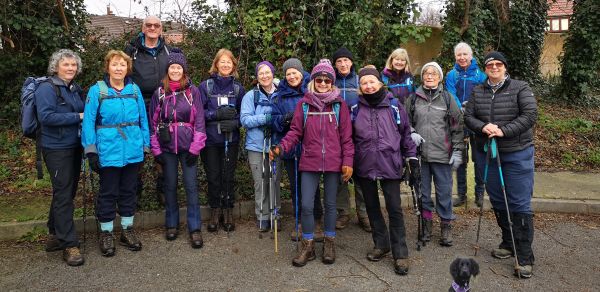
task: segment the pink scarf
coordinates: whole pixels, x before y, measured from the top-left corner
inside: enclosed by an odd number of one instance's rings
[[[307,94],[311,99],[312,100],[319,111],[323,111],[326,105],[332,103],[335,99],[339,97],[340,93],[339,89],[334,87],[335,88],[331,91],[322,93],[314,92],[307,92]]]
[[[169,87],[171,90],[171,92],[176,92],[180,90],[181,86],[181,82],[179,81],[175,81],[169,80]]]

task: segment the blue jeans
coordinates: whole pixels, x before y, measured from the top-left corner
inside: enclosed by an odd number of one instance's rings
[[[451,165],[442,163],[431,163],[423,161],[421,163],[421,171],[422,181],[421,188],[423,196],[422,201],[424,210],[434,211],[434,204],[431,195],[431,186],[432,178],[435,185],[436,199],[435,209],[438,215],[442,220],[449,221],[455,219],[452,209],[452,188],[453,182]]]
[[[166,228],[177,228],[179,225],[179,207],[177,197],[178,165],[181,165],[184,187],[187,199],[187,227],[189,232],[198,231],[201,229],[201,221],[199,200],[197,184],[197,164],[188,166],[182,153],[178,154],[163,152],[164,162],[163,169],[164,183],[165,205],[165,224]]]
[[[503,176],[509,209],[511,213],[519,213],[532,214],[531,204],[534,182],[534,146],[522,150],[513,152],[499,152]],[[499,171],[496,158],[490,158],[487,175],[486,190],[489,195],[490,201],[494,209],[499,210],[506,210],[501,184],[499,177]],[[476,159],[480,169],[484,174],[486,153],[476,149]]]
[[[465,143],[465,147],[466,147],[463,158],[463,164],[460,165],[456,172],[457,182],[457,192],[459,195],[466,195],[468,190],[467,181],[467,166],[469,158],[469,145]],[[478,163],[475,158],[475,153],[476,149],[474,138],[470,138],[471,157],[474,163],[475,181],[475,185],[474,190],[476,195],[483,194],[484,190],[483,176],[481,171],[479,171]]]
[[[302,208],[302,228],[303,238],[312,240],[314,231],[315,223],[313,211],[316,190],[319,186],[321,175],[323,175],[324,187],[324,230],[326,236],[335,237],[336,207],[336,200],[337,188],[340,182],[340,172],[301,172]]]
[[[296,202],[296,168],[294,159],[283,159],[284,164],[288,176],[292,201],[292,208],[296,208],[297,203],[298,207],[297,213],[300,217],[302,213],[302,192],[301,188],[302,184],[302,181],[300,173],[298,173],[298,182],[299,186],[298,190],[298,202]],[[313,212],[315,220],[320,220],[323,215],[323,207],[321,201],[321,197],[320,188],[317,188],[314,195],[314,201]],[[294,210],[294,217],[297,211]],[[299,158],[298,161],[299,164]]]

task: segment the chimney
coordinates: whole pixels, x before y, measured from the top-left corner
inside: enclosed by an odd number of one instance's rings
[[[114,14],[111,10],[109,5],[108,4],[106,8],[107,10],[107,15],[114,15]]]

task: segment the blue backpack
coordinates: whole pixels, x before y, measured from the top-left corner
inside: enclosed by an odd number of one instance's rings
[[[28,77],[23,84],[21,91],[21,125],[24,137],[36,140],[36,163],[37,179],[43,179],[42,157],[41,144],[39,137],[41,133],[40,127],[40,123],[37,117],[37,110],[35,102],[35,90],[44,82],[49,82],[54,89],[59,102],[64,102],[64,98],[62,97],[60,89],[51,81],[49,77]]]
[[[302,103],[303,115],[303,125],[305,126],[307,119],[309,115],[327,115],[334,114],[336,118],[336,125],[339,126],[339,120],[340,102],[334,102],[332,105],[332,112],[310,112],[309,109],[309,104],[304,102]]]

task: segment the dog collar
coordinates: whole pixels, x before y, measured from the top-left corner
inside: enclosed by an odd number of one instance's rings
[[[469,288],[468,283],[463,287],[458,284],[454,281],[452,283],[452,288],[457,292],[466,292],[470,290],[470,286]]]

